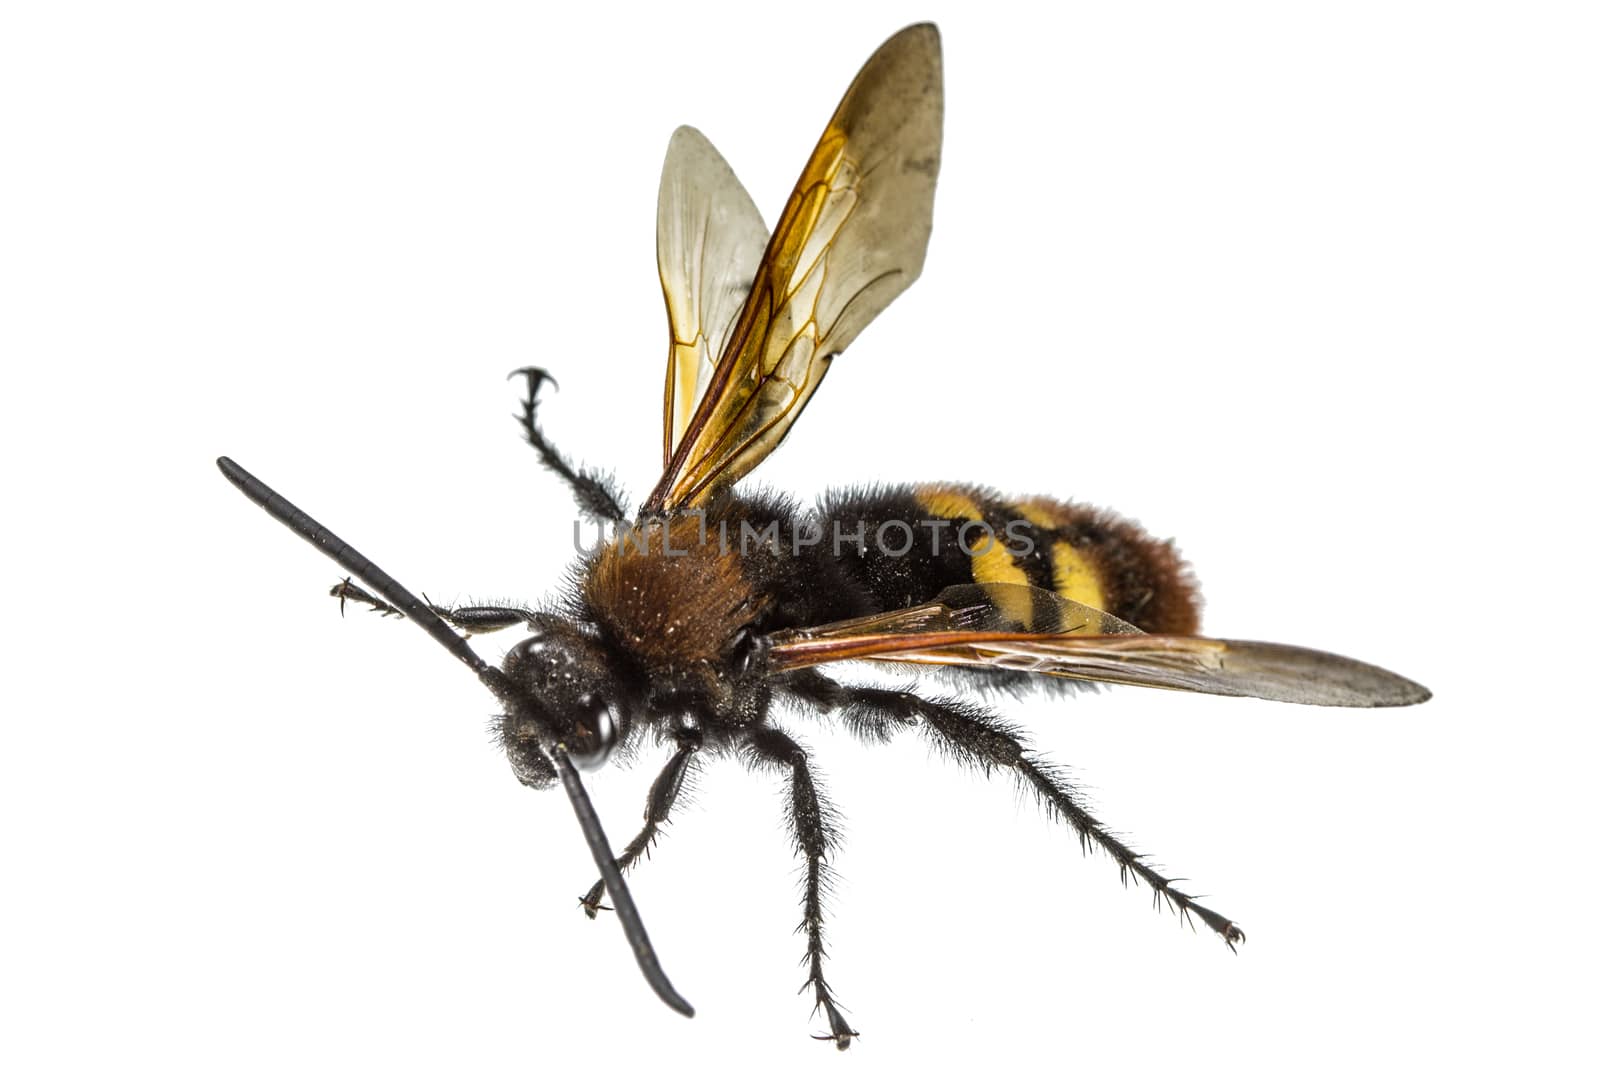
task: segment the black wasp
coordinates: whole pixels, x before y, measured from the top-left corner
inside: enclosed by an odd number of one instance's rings
[[[608,481],[574,467],[541,433],[535,415],[543,372],[530,369],[522,425],[542,461],[571,487],[584,513],[611,526],[615,534],[577,564],[571,602],[554,614],[495,606],[432,607],[228,458],[217,462],[233,485],[358,578],[333,592],[406,615],[470,668],[502,704],[497,730],[518,779],[534,788],[564,787],[602,876],[582,901],[592,917],[608,893],[648,982],[671,1008],[693,1013],[662,972],[621,876],[652,844],[694,762],[728,754],[787,774],[793,841],[803,860],[807,982],[838,1049],[855,1037],[824,975],[822,899],[834,830],[803,747],[768,714],[780,699],[841,718],[864,739],[915,731],[961,762],[1010,771],[1091,845],[1232,945],[1244,938],[1239,926],[1173,885],[1091,817],[1060,775],[1029,752],[1020,731],[969,701],[836,681],[818,668],[845,660],[933,665],[987,690],[1110,682],[1310,704],[1372,706],[1420,703],[1429,692],[1390,672],[1325,652],[1199,637],[1196,586],[1174,548],[1113,513],[1045,498],[1014,499],[976,488],[938,485],[836,492],[808,515],[778,497],[737,492],[737,484],[781,442],[841,350],[920,273],[928,240],[941,143],[942,83],[939,34],[925,23],[893,35],[864,65],[826,127],[771,235],[731,168],[699,132],[681,127],[671,139],[659,188],[658,261],[672,331],[664,399],[664,473],[631,523]],[[643,829],[614,857],[577,774],[648,737],[673,750],[649,793]],[[496,668],[482,660],[463,637],[521,625],[531,631]]]

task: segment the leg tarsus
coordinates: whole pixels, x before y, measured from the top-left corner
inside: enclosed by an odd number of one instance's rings
[[[1194,896],[1175,887],[1178,879],[1164,875],[1146,862],[1144,857],[1113,836],[1107,828],[1090,814],[1072,794],[1069,786],[1047,766],[1025,756],[1019,757],[1012,770],[1035,789],[1047,804],[1072,827],[1088,851],[1097,847],[1115,861],[1124,880],[1130,877],[1142,881],[1152,889],[1157,906],[1164,902],[1192,926],[1194,916],[1223,939],[1230,951],[1237,952],[1237,944],[1245,940],[1242,929],[1218,912],[1199,903]]]
[[[548,371],[539,367],[529,366],[516,369],[508,374],[507,381],[521,374],[526,379],[529,393],[528,400],[524,402],[526,407],[537,407],[537,393],[544,383],[548,382],[559,391],[559,383]]]
[[[345,615],[345,607],[348,600],[367,606],[370,611],[377,612],[386,617],[398,617],[404,614],[396,608],[357,585],[347,576],[330,589],[330,596],[338,598],[341,616]]]
[[[859,1037],[859,1032],[853,1030],[838,1009],[830,994],[819,998],[819,1005],[824,1011],[829,1022],[830,1033],[810,1035],[816,1040],[834,1042],[838,1051],[845,1051],[850,1047],[852,1040]]]
[[[831,813],[817,787],[804,748],[782,731],[769,726],[756,729],[749,735],[747,753],[753,763],[787,770],[791,781],[788,811],[796,851],[804,858],[806,865],[801,929],[808,937],[804,958],[809,974],[800,990],[811,989],[816,999],[816,1008],[825,1013],[831,1033],[822,1040],[832,1040],[840,1051],[848,1048],[852,1039],[859,1036],[842,1015],[822,971],[826,954],[823,933],[823,895],[828,879],[827,858],[836,840]]]
[[[523,427],[526,440],[534,448],[543,464],[568,484],[582,510],[587,514],[602,521],[621,522],[624,517],[624,508],[615,491],[606,479],[589,471],[575,468],[547,439],[537,425],[538,392],[545,381],[560,387],[548,372],[539,367],[524,367],[511,372],[507,379],[522,375],[526,377],[528,388],[527,397],[521,402],[522,410],[517,422]]]

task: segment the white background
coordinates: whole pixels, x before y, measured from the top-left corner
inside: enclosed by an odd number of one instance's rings
[[[589,924],[574,905],[594,874],[564,802],[519,788],[483,730],[494,708],[474,680],[408,625],[339,614],[323,591],[339,574],[218,478],[212,459],[228,452],[418,589],[439,598],[544,597],[570,556],[572,505],[516,437],[509,368],[539,362],[561,378],[546,424],[565,449],[617,472],[638,501],[657,473],[664,327],[652,256],[657,169],[671,129],[692,121],[721,147],[771,220],[842,89],[878,42],[907,21],[940,20],[949,108],[935,230],[924,277],[848,351],[763,479],[807,496],[841,481],[958,479],[1109,504],[1178,540],[1205,583],[1208,632],[1329,647],[1415,676],[1437,694],[1423,708],[1343,712],[1137,691],[1009,708],[1087,787],[1099,812],[1250,932],[1236,959],[1210,934],[1185,932],[1009,789],[942,765],[910,737],[873,751],[820,731],[816,756],[848,825],[832,907],[830,976],[862,1035],[854,1060],[1250,1063],[1571,1060],[1593,1040],[1595,934],[1592,433],[1597,271],[1596,28],[1582,4],[1058,5],[1052,11],[930,2],[920,4],[656,5],[648,12],[558,5],[20,5],[0,25],[7,689],[0,753],[0,1056],[9,1062],[333,1063],[820,1062],[801,984],[798,891],[775,782],[716,765],[633,886],[669,974],[700,1011],[686,1022],[652,999],[610,918]],[[632,834],[654,762],[590,779],[614,839]]]

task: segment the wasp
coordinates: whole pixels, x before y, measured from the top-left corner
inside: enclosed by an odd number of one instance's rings
[[[571,592],[559,610],[430,605],[226,456],[217,461],[227,480],[350,574],[332,593],[412,620],[474,673],[500,704],[494,730],[522,784],[565,791],[600,874],[581,902],[592,919],[608,897],[647,981],[667,1005],[688,1016],[693,1010],[665,976],[622,876],[656,840],[696,763],[729,755],[785,776],[789,827],[802,865],[806,987],[839,1050],[856,1038],[825,973],[823,900],[836,828],[805,747],[778,719],[784,706],[838,718],[865,741],[916,732],[960,763],[1010,772],[1078,835],[1191,922],[1198,920],[1233,947],[1245,937],[1237,923],[1198,901],[1110,833],[1017,728],[970,699],[919,692],[915,668],[884,685],[839,680],[826,669],[837,664],[914,665],[980,694],[1113,683],[1318,705],[1393,706],[1428,700],[1427,689],[1375,666],[1307,648],[1200,636],[1197,585],[1174,547],[1112,512],[1046,497],[1018,498],[949,483],[836,491],[809,512],[779,495],[741,490],[741,482],[784,440],[841,351],[922,272],[941,153],[943,97],[939,32],[923,23],[894,34],[864,65],[833,114],[771,233],[730,167],[702,134],[685,126],[671,137],[658,191],[657,260],[669,321],[661,477],[631,520],[610,479],[572,463],[542,432],[537,415],[546,372],[528,367],[519,423],[540,460],[572,489],[579,509],[608,532],[575,563]],[[652,740],[671,751],[649,792],[642,827],[619,853],[610,846],[579,775]],[[529,631],[495,667],[469,647],[467,636],[521,627]]]

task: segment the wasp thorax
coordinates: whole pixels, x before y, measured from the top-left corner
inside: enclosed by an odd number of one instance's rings
[[[533,634],[512,648],[501,667],[511,685],[502,722],[502,736],[518,777],[530,786],[550,786],[555,774],[543,750],[560,745],[578,767],[589,770],[603,764],[625,732],[630,717],[619,694],[614,665],[597,639],[578,624],[558,616],[537,616],[528,624]]]
[[[671,720],[678,729],[713,730],[717,727],[736,727],[757,720],[770,701],[770,690],[760,656],[763,650],[752,628],[738,630],[719,656],[650,670],[647,674],[647,685],[642,705],[651,717]]]

